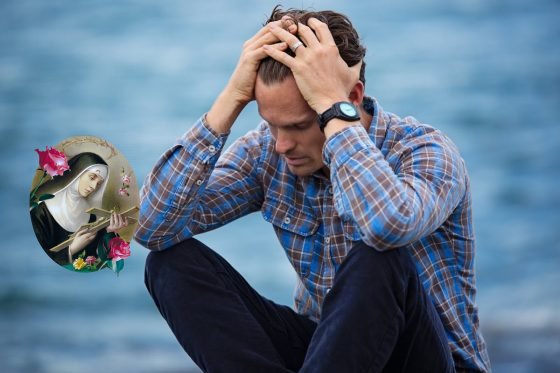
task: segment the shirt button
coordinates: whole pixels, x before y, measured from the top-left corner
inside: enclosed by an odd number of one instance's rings
[[[196,179],[196,185],[200,186],[202,184],[202,180],[198,179],[197,181]]]
[[[290,224],[291,223],[291,219],[288,217],[287,216],[284,220],[285,225],[286,224]]]
[[[331,237],[327,236],[324,241],[325,241],[326,244],[329,244],[330,242],[330,238]]]
[[[331,196],[333,194],[333,190],[332,186],[329,186],[328,188],[328,192]]]
[[[212,153],[214,153],[216,150],[215,146],[211,145],[208,147],[208,150]]]
[[[326,289],[326,294],[328,294],[331,290],[330,286],[329,288]]]

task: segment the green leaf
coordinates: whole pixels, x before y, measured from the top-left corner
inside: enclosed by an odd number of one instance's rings
[[[97,250],[99,258],[103,261],[105,261],[112,260],[108,257],[109,251],[110,253],[109,246],[109,242],[112,238],[116,237],[116,234],[112,232],[105,232],[103,236],[103,239],[99,241]]]
[[[115,271],[117,274],[118,275],[120,271],[122,271],[124,267],[124,260],[122,259],[116,262],[116,267]]]
[[[98,245],[97,250],[98,256],[102,261],[106,261],[110,259],[108,258],[109,248],[109,242],[112,237],[113,239],[113,233],[106,232],[103,236],[101,240],[100,239]]]
[[[102,268],[107,268],[113,270],[114,270],[113,268],[113,264],[111,259],[107,259],[109,260],[104,261],[105,266]]]
[[[56,196],[53,194],[42,194],[44,195],[39,196],[39,201],[42,201],[54,198]]]
[[[106,250],[104,245],[104,241],[103,239],[98,241],[97,249],[97,253],[98,257],[101,261],[101,262],[105,262],[107,259],[107,255]]]

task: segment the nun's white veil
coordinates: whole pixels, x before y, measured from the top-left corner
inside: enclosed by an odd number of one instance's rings
[[[67,231],[71,232],[75,232],[84,224],[88,223],[90,218],[90,214],[84,211],[92,207],[101,208],[103,195],[107,184],[108,166],[103,164],[95,164],[86,168],[65,187],[54,193],[54,198],[44,201],[51,215],[60,226]],[[85,172],[93,172],[100,176],[104,180],[101,185],[88,196],[84,197],[80,194],[78,189],[80,178]]]

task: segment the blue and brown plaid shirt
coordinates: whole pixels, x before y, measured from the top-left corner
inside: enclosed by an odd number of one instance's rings
[[[472,220],[469,180],[464,163],[455,145],[441,132],[410,117],[402,119],[381,109],[375,100],[369,99],[364,106],[373,116],[369,131],[360,126],[347,128],[332,136],[324,145],[323,158],[330,171],[330,178],[320,171],[307,177],[298,177],[290,173],[285,160],[274,151],[274,140],[265,122],[239,139],[220,157],[227,135],[218,136],[208,129],[202,118],[162,156],[146,179],[141,195],[140,221],[135,237],[138,242],[152,250],[163,250],[196,234],[214,229],[249,213],[260,210],[265,220],[271,223],[299,278],[295,299],[296,311],[315,320],[320,318],[322,301],[332,284],[337,270],[355,241],[361,240],[377,250],[388,250],[395,247],[407,247],[412,255],[423,285],[428,291],[443,322],[458,371],[469,369],[491,370],[485,344],[479,329],[474,268],[475,241]]]

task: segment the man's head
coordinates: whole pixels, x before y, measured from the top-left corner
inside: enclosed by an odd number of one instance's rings
[[[322,159],[322,148],[325,141],[325,135],[320,131],[317,121],[317,114],[307,103],[301,94],[289,68],[281,63],[271,58],[266,58],[260,63],[255,88],[255,96],[261,117],[268,122],[271,133],[276,140],[275,149],[277,153],[284,157],[291,172],[299,176],[309,175],[324,167]],[[347,17],[338,13],[331,11],[310,12],[299,10],[291,10],[283,11],[276,7],[266,23],[282,19],[288,15],[294,24],[300,23],[307,24],[308,19],[313,17],[327,24],[339,51],[340,56],[348,66],[358,68],[365,55],[365,48],[360,45],[358,36]],[[365,63],[361,63],[359,83],[363,90]],[[291,50],[285,52],[294,56]]]
[[[265,25],[271,22],[289,18],[293,24],[301,23],[307,25],[309,18],[315,18],[322,22],[327,24],[339,51],[341,57],[350,68],[362,62],[360,70],[359,78],[365,86],[365,63],[363,60],[366,53],[366,48],[362,46],[357,32],[348,18],[344,15],[330,10],[322,11],[309,11],[293,9],[282,10],[278,5],[273,10]],[[291,75],[290,69],[281,63],[269,57],[261,61],[258,72],[258,77],[266,84],[271,84],[283,81],[287,76]],[[285,50],[291,57],[295,54],[289,49]]]

